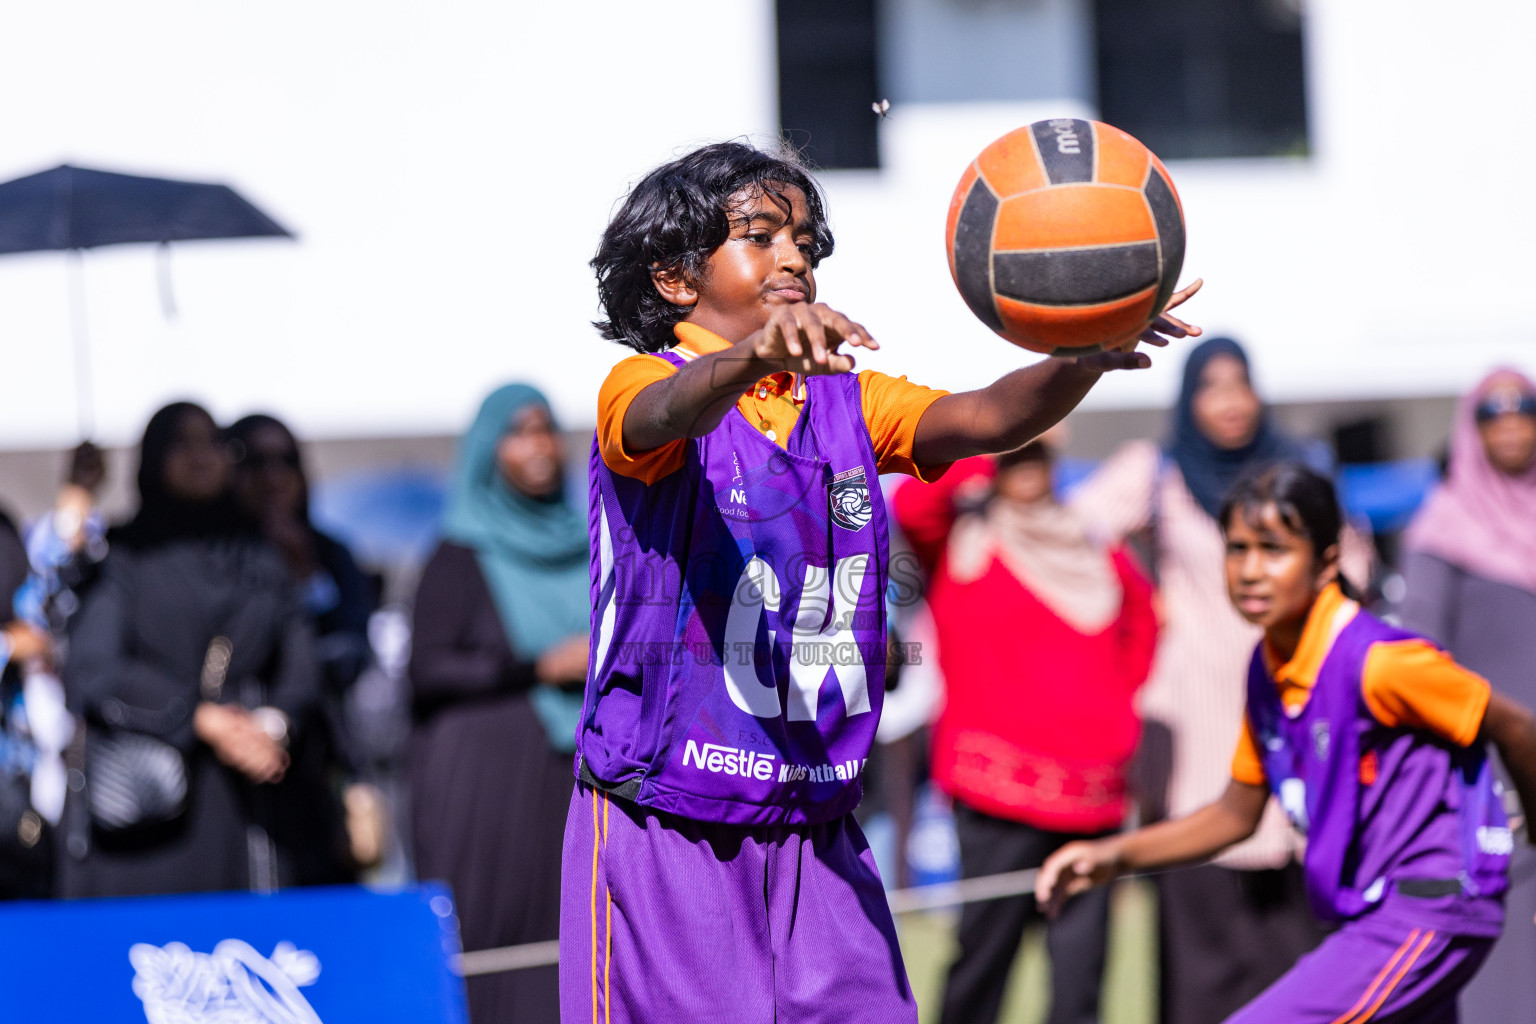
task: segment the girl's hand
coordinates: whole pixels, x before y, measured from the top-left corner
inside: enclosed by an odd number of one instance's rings
[[[845,373],[854,369],[854,358],[836,351],[842,343],[874,350],[880,348],[864,327],[822,303],[797,302],[773,307],[767,323],[749,339],[755,357],[779,369],[806,375]]]
[[[1091,888],[1108,883],[1121,873],[1121,861],[1118,842],[1115,838],[1096,841],[1075,841],[1062,846],[1045,861],[1036,875],[1035,892],[1037,902],[1047,915],[1053,918],[1068,899]]]
[[[1137,345],[1144,342],[1155,347],[1167,347],[1169,339],[1198,336],[1203,333],[1203,329],[1169,315],[1168,311],[1181,305],[1196,294],[1203,287],[1203,279],[1198,279],[1172,295],[1163,312],[1139,337],[1119,348],[1075,358],[1079,365],[1085,368],[1102,372],[1125,369],[1144,369],[1152,364],[1147,354],[1136,351]]]

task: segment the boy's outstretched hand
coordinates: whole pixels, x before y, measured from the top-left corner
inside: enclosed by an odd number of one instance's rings
[[[1073,410],[1106,370],[1142,369],[1152,365],[1149,356],[1134,349],[1142,341],[1161,347],[1171,338],[1200,335],[1202,330],[1164,312],[1138,337],[1122,348],[1074,357],[1044,359],[1014,371],[985,388],[942,396],[925,409],[914,436],[913,459],[918,467],[938,467],[974,455],[1014,451],[1049,429]],[[1198,293],[1203,281],[1197,280],[1173,295],[1165,308],[1176,308]]]
[[[1203,278],[1195,281],[1173,294],[1163,312],[1137,339],[1120,348],[1073,358],[1083,368],[1102,372],[1125,369],[1145,369],[1151,365],[1151,359],[1144,353],[1137,351],[1137,345],[1142,342],[1158,347],[1166,347],[1171,338],[1182,338],[1201,335],[1202,329],[1169,315],[1168,311],[1178,307],[1197,293],[1203,285]]]
[[[1113,839],[1095,841],[1075,841],[1062,846],[1043,863],[1036,876],[1035,895],[1041,910],[1053,918],[1068,899],[1091,888],[1108,883],[1121,873],[1121,861],[1118,843]]]
[[[850,372],[854,366],[853,357],[836,351],[842,343],[875,351],[879,346],[864,327],[822,303],[796,302],[773,307],[766,324],[748,339],[756,358],[783,370],[806,375],[820,375]]]
[[[738,339],[730,348],[695,358],[676,373],[643,388],[630,403],[622,423],[622,442],[626,452],[643,452],[686,437],[701,437],[715,429],[744,393],[766,375],[784,370],[808,376],[850,372],[855,365],[852,356],[837,351],[842,344],[873,350],[880,348],[864,327],[822,303],[796,301],[773,304],[762,327]]]

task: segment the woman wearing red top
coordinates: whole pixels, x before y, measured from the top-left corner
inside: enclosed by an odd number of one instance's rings
[[[1149,670],[1157,636],[1150,585],[1125,552],[1092,543],[1075,515],[1051,495],[1051,449],[1037,441],[1013,454],[960,461],[937,484],[906,483],[896,491],[894,505],[900,525],[930,574],[928,598],[934,617],[947,700],[933,731],[933,776],[954,799],[963,875],[971,877],[1038,867],[1053,850],[1073,839],[1119,830],[1126,813],[1126,769],[1141,734],[1134,698]],[[942,1021],[986,1024],[996,1019],[1022,933],[1037,913],[1033,899],[1024,896],[967,905],[961,916],[958,955],[946,984]],[[1107,927],[1108,896],[1096,889],[1096,898],[1077,899],[1049,926],[1047,941],[1052,963],[1052,1024],[1097,1020]]]

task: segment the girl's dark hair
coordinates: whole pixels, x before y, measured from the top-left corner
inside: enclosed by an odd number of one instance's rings
[[[834,243],[821,190],[792,153],[776,156],[739,141],[708,145],[654,169],[634,186],[605,230],[591,265],[595,270],[605,319],[594,322],[603,337],[644,352],[659,352],[674,343],[672,328],[686,317],[689,309],[666,301],[652,282],[653,269],[670,269],[691,282],[703,281],[708,257],[730,237],[729,204],[743,190],[761,192],[787,212],[791,205],[784,188],[793,187],[804,193],[812,238],[809,258],[812,268],[832,253]]]
[[[1318,559],[1330,547],[1340,544],[1344,518],[1334,485],[1330,479],[1300,462],[1282,461],[1248,472],[1238,479],[1226,496],[1218,520],[1224,533],[1229,529],[1234,516],[1241,514],[1250,523],[1254,523],[1264,507],[1273,505],[1286,528],[1309,540]],[[1361,597],[1340,571],[1338,581],[1345,595],[1355,600]]]

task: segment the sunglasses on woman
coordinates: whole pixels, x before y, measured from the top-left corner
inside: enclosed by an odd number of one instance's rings
[[[284,468],[298,470],[301,465],[301,460],[298,452],[292,450],[280,452],[253,450],[241,441],[236,440],[231,443],[232,458],[240,467],[259,471],[269,468]]]
[[[1504,392],[1487,396],[1476,405],[1474,413],[1476,422],[1481,424],[1494,420],[1501,416],[1513,414],[1536,419],[1536,396],[1521,392]]]

